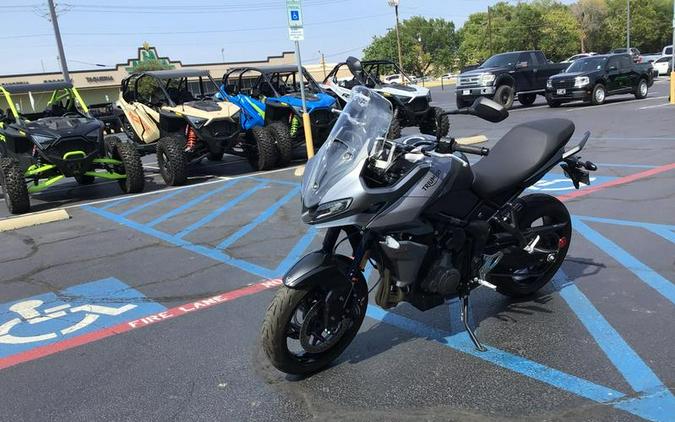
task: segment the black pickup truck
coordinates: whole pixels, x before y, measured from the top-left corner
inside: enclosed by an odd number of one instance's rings
[[[648,94],[649,87],[653,85],[653,72],[651,63],[634,63],[632,57],[627,54],[609,54],[607,55],[598,55],[577,60],[570,65],[563,73],[549,77],[546,88],[546,98],[549,106],[556,107],[563,103],[579,100],[597,105],[604,103],[607,96],[621,94],[634,94],[637,99],[645,98]]]
[[[461,108],[471,105],[477,97],[482,96],[493,99],[507,108],[511,107],[515,97],[524,105],[531,105],[535,101],[538,94],[544,95],[546,83],[549,77],[560,72],[566,68],[568,64],[560,64],[550,63],[546,58],[543,52],[536,50],[503,53],[492,56],[475,69],[461,73],[459,76],[456,88],[456,97],[457,107]]]

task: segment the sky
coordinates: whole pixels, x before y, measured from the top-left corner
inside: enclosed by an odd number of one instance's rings
[[[146,41],[157,48],[159,54],[187,64],[255,60],[293,50],[294,44],[288,39],[285,0],[142,0],[56,0],[66,57],[70,70],[93,69],[98,64],[110,67],[136,55],[136,50]],[[328,63],[339,61],[349,55],[359,55],[375,35],[381,35],[394,26],[394,11],[385,0],[303,0],[305,39],[301,44],[303,63],[318,63],[322,52]],[[3,59],[0,63],[0,75],[31,73],[60,70],[51,22],[47,18],[47,0],[0,0],[0,13],[4,19],[0,31]],[[418,15],[452,20],[458,29],[472,12],[484,11],[497,0],[400,0],[400,19]]]

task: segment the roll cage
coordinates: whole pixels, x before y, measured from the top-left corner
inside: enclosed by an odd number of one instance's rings
[[[256,67],[243,67],[230,69],[224,75],[222,79],[222,83],[226,92],[231,95],[236,95],[240,93],[254,97],[281,97],[286,95],[295,94],[300,92],[300,88],[297,68],[288,66],[282,67],[266,68]],[[318,84],[308,72],[303,67],[303,75],[306,91],[310,94],[314,94],[323,92]]]
[[[345,61],[336,65],[326,77],[323,82],[326,83],[330,80],[336,84],[339,82],[338,75],[343,68],[348,70],[353,77],[352,82],[356,85],[362,83],[370,88],[375,88],[386,84],[379,76],[386,74],[400,74],[402,79],[408,84],[414,84],[412,80],[395,62],[388,60],[372,60],[368,61],[361,61],[362,69],[361,74],[355,74]],[[382,72],[387,67],[392,68],[393,72]]]
[[[89,112],[89,108],[82,98],[77,90],[71,83],[61,82],[55,83],[31,84],[0,85],[0,95],[2,95],[8,105],[6,112],[0,109],[0,122],[9,123],[15,123],[23,127],[28,122],[45,117],[59,117],[68,114],[76,114],[82,117],[89,118],[93,118]],[[52,93],[46,107],[42,112],[26,113],[19,112],[12,98],[12,94],[27,94],[37,94]]]
[[[172,70],[170,71],[151,71],[132,74],[121,82],[122,98],[128,102],[141,102],[155,108],[166,105],[173,107],[191,101],[209,99],[216,92],[218,87],[208,72],[195,70],[189,71]],[[209,81],[212,89],[207,89]],[[197,97],[193,92],[197,87]]]

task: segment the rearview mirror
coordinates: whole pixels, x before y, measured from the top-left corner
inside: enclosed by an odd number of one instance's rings
[[[473,105],[468,108],[468,113],[494,123],[500,122],[506,119],[509,115],[507,109],[500,104],[484,97],[479,97],[474,101]]]

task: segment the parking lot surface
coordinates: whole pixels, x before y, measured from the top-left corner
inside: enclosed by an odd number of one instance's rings
[[[361,332],[331,368],[303,380],[277,372],[262,356],[258,343],[260,325],[282,274],[301,256],[319,245],[322,233],[301,223],[299,216],[300,167],[255,174],[241,158],[229,157],[222,163],[198,163],[188,187],[164,188],[151,156],[144,157],[147,190],[141,195],[122,196],[114,182],[81,187],[69,181],[32,198],[35,211],[66,207],[72,219],[0,234],[0,388],[3,392],[0,420],[249,420],[488,421],[492,420],[675,421],[675,286],[675,165],[674,106],[667,106],[667,80],[660,79],[644,101],[621,95],[598,107],[573,104],[550,110],[540,98],[531,108],[515,107],[506,121],[494,125],[468,116],[451,119],[452,136],[487,135],[489,147],[517,123],[548,117],[570,118],[576,125],[575,141],[591,130],[592,136],[581,156],[598,164],[591,186],[576,191],[558,168],[527,191],[551,193],[564,200],[573,216],[574,233],[568,257],[554,280],[532,299],[516,301],[482,288],[473,295],[471,318],[488,352],[477,353],[463,330],[456,300],[424,314],[405,304],[386,312],[371,302]],[[455,108],[452,89],[432,89],[435,103],[445,108]],[[2,203],[0,217],[8,217]]]

